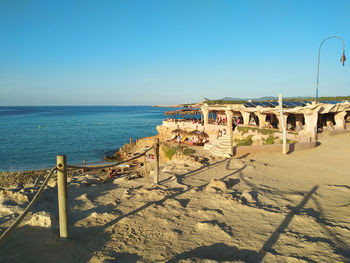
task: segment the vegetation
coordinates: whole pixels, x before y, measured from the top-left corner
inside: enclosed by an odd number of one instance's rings
[[[262,129],[258,128],[250,127],[237,126],[236,129],[243,134],[247,133],[250,130],[254,131],[258,131],[260,133],[264,135],[274,134],[275,133],[279,131],[275,130],[267,129]]]
[[[183,152],[184,155],[190,155],[196,152],[194,151],[196,150],[186,147],[185,147],[182,152]]]
[[[170,161],[172,158],[174,154],[175,156],[176,151],[177,151],[176,147],[173,147],[167,144],[163,144],[161,149],[163,150],[165,157],[169,159]]]
[[[209,105],[214,105],[233,104],[243,104],[248,102],[248,100],[209,100],[205,102]],[[350,100],[350,96],[336,96],[334,97],[322,97],[318,98],[318,101],[337,101]],[[309,97],[304,98],[283,98],[283,101],[315,101],[316,99],[311,97]],[[257,102],[267,102],[265,101],[272,102],[277,102],[276,98],[275,100],[260,100]],[[255,100],[251,100],[254,102],[255,102]]]
[[[235,139],[234,142],[235,142],[237,146],[248,146],[253,144],[253,140],[252,139],[253,135],[250,135],[246,138],[241,140]]]
[[[247,102],[246,100],[239,100],[241,101],[233,100],[209,100],[204,103],[207,103],[209,105],[215,105],[232,104],[243,104]]]
[[[161,148],[163,151],[165,156],[170,160],[172,159],[173,155],[174,155],[178,152],[179,152],[185,155],[190,155],[196,152],[195,151],[195,150],[190,148],[186,146],[180,145],[174,146],[164,143]]]
[[[316,100],[321,101],[337,101],[350,100],[350,96],[336,96],[334,97],[320,97]],[[300,101],[305,100],[314,101],[317,99],[313,98],[307,98],[303,99],[282,99],[285,101]]]
[[[297,143],[297,141],[292,140],[288,139],[285,141],[289,144],[293,143]]]
[[[265,144],[274,144],[275,143],[275,139],[273,135],[271,133],[268,138],[265,140]]]

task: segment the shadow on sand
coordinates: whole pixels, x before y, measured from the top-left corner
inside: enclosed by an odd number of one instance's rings
[[[70,239],[66,240],[62,240],[58,238],[57,221],[53,231],[35,227],[25,226],[16,229],[0,248],[0,261],[19,262],[63,262],[86,262],[93,257],[97,257],[96,262],[98,262],[98,251],[103,251],[103,256],[111,257],[103,262],[135,262],[141,258],[137,254],[117,253],[113,251],[106,251],[105,246],[111,239],[110,231],[106,231],[106,229],[117,224],[122,219],[136,214],[154,205],[158,205],[163,203],[169,199],[173,199],[195,188],[203,189],[210,183],[207,182],[198,186],[185,185],[182,181],[185,179],[200,173],[205,169],[211,169],[226,162],[226,170],[230,172],[219,180],[222,181],[234,175],[237,178],[231,178],[233,185],[240,181],[244,182],[256,190],[264,191],[267,189],[252,183],[244,178],[242,171],[248,166],[246,165],[236,169],[230,169],[230,163],[236,159],[226,159],[211,165],[207,165],[195,170],[181,175],[177,175],[177,179],[179,183],[186,186],[186,188],[171,188],[174,192],[159,200],[149,202],[127,213],[123,214],[118,210],[116,205],[110,205],[95,207],[81,212],[80,216],[76,218],[70,218],[71,225],[83,218],[94,212],[102,213],[106,212],[118,215],[116,218],[101,226],[70,228]],[[236,247],[221,243],[217,243],[212,245],[199,247],[187,252],[184,252],[175,256],[166,262],[175,262],[182,259],[196,258],[203,259],[210,259],[219,261],[230,260],[242,260],[246,262],[262,262],[267,252],[274,254],[278,253],[273,248],[279,238],[286,230],[295,215],[300,214],[303,210],[307,202],[312,199],[319,210],[317,216],[319,220],[317,222],[326,230],[330,237],[327,242],[335,246],[335,252],[347,258],[349,257],[349,247],[329,228],[324,223],[326,220],[322,209],[316,198],[313,197],[319,186],[314,186],[308,193],[298,192],[294,192],[304,196],[301,202],[296,206],[292,208],[281,223],[265,242],[259,251],[240,249]],[[96,197],[116,187],[113,183],[107,187],[101,188],[96,187]],[[82,187],[79,191],[74,192],[74,196],[69,196],[70,199],[75,199],[85,191]],[[57,218],[57,205],[50,208],[50,212]],[[311,259],[303,257],[298,258],[309,262],[313,262]],[[276,190],[268,190],[279,194],[284,194]],[[161,184],[166,182],[168,180],[162,180]],[[316,216],[309,211],[310,216]],[[260,206],[263,209],[267,207]]]

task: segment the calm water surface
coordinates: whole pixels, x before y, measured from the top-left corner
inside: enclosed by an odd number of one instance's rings
[[[68,163],[81,163],[83,158],[88,162],[95,162],[102,161],[104,155],[116,150],[129,141],[130,136],[135,139],[147,136],[156,135],[156,125],[160,125],[164,117],[164,111],[171,110],[166,108],[153,108],[149,106],[70,106],[46,107],[0,107],[0,171],[29,170],[54,167],[57,154],[66,154]]]

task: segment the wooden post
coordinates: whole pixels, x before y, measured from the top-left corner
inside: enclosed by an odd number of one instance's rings
[[[154,179],[154,183],[157,184],[158,184],[159,180],[159,138],[156,138],[156,141],[154,146],[155,162],[155,166]]]
[[[233,153],[233,129],[232,131],[233,128],[231,124],[230,133],[230,154],[229,152],[230,156],[231,156],[235,155]],[[232,122],[231,123],[232,125]]]
[[[67,179],[66,160],[66,156],[64,155],[58,155],[57,158],[57,170],[58,192],[58,197],[59,217],[59,221],[60,237],[63,238],[68,238],[68,234],[67,227],[68,224],[67,219]]]
[[[227,127],[229,134],[230,141],[229,148],[230,146],[228,153],[232,158],[233,154],[233,122],[232,117],[233,119],[233,114],[231,110],[226,110],[225,112],[227,119]]]
[[[144,168],[143,166],[143,171],[146,182],[147,184],[149,181],[149,175],[147,174],[147,170],[146,163],[147,159],[145,155],[143,157]]]
[[[279,112],[280,114],[281,124],[283,135],[283,154],[287,154],[286,139],[287,135],[286,137],[286,126],[284,122],[283,113],[282,96],[282,94],[279,94]]]

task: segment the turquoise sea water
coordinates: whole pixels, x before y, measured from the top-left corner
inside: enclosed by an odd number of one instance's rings
[[[72,164],[82,163],[83,158],[88,162],[97,162],[103,160],[103,156],[116,150],[129,141],[130,136],[134,139],[157,134],[155,125],[160,125],[164,117],[164,112],[168,108],[153,108],[149,106],[54,106],[31,107],[0,107],[0,171],[10,171],[40,169],[53,167],[56,162],[56,155],[61,154],[67,155],[67,161]]]

